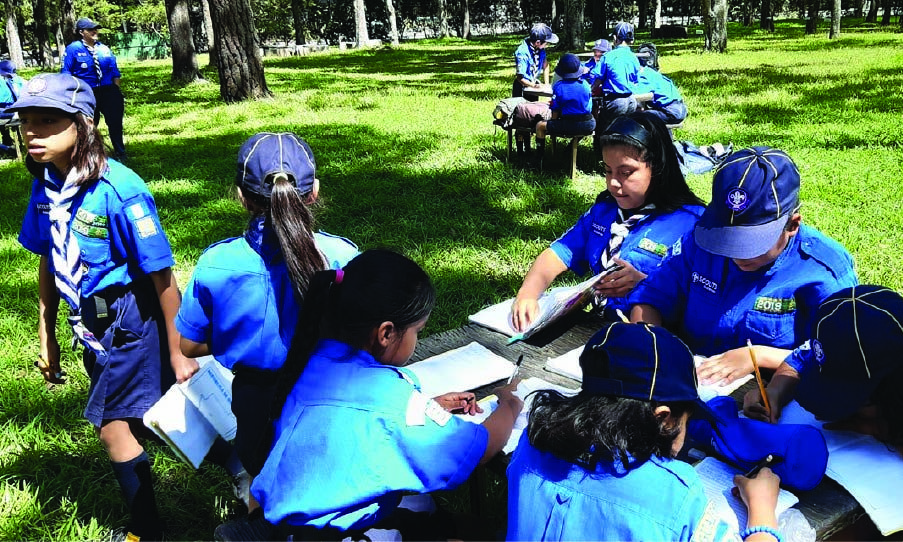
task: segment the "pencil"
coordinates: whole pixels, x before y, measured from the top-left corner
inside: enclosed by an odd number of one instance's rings
[[[753,346],[750,339],[748,339],[747,344],[754,370],[754,372],[759,389],[766,412],[769,419],[771,418],[771,410],[769,401],[763,381],[760,372]]]

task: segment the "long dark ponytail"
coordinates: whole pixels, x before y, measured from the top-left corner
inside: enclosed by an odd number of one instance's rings
[[[305,296],[312,278],[316,272],[325,269],[326,263],[322,254],[316,245],[313,236],[314,220],[313,213],[305,202],[306,196],[301,194],[284,174],[277,174],[274,180],[269,204],[267,220],[271,225],[280,245],[281,251],[299,302]]]

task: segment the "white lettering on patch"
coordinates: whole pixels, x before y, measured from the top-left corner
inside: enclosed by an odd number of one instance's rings
[[[695,284],[697,283],[702,285],[704,289],[714,294],[717,293],[718,284],[712,280],[703,276],[696,272],[692,272],[692,283]]]

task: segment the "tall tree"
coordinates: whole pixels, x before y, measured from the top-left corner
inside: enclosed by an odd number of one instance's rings
[[[62,34],[62,45],[64,51],[66,44],[81,39],[75,29],[76,21],[72,0],[59,0],[59,15],[58,13],[59,24]]]
[[[882,5],[883,12],[882,17],[881,24],[885,26],[890,24],[891,17],[893,4],[893,0],[883,0]]]
[[[772,32],[774,31],[774,26],[772,10],[772,0],[761,0],[760,24],[760,28]]]
[[[368,27],[366,17],[365,4],[364,0],[353,0],[355,25],[355,36],[357,47],[365,47],[369,41]]]
[[[561,34],[558,49],[568,51],[580,51],[586,48],[583,32],[584,26],[584,12],[585,0],[563,0],[561,3]]]
[[[189,83],[199,78],[199,72],[189,16],[188,0],[165,0],[165,5],[169,27],[173,69],[171,78],[173,82],[184,83]]]
[[[450,37],[449,24],[448,17],[447,0],[437,0],[438,8],[439,30],[440,35],[444,38]]]
[[[20,67],[24,66],[24,56],[20,38],[16,13],[16,5],[15,0],[4,0],[7,45],[10,56],[10,60]]]
[[[608,28],[606,13],[606,0],[590,0],[592,7],[592,36],[595,38],[608,36]]]
[[[648,28],[649,8],[650,0],[637,0],[638,10],[638,28],[643,29]]]
[[[392,45],[396,46],[399,45],[399,35],[397,23],[396,11],[394,5],[393,0],[385,0],[386,6],[390,27],[390,37]],[[469,28],[469,22],[464,23],[467,24]],[[465,16],[465,21],[467,21],[466,14]]]
[[[33,5],[34,32],[35,44],[35,49],[38,63],[43,69],[47,70],[51,69],[53,62],[50,37],[48,30],[46,14],[46,4],[45,0],[34,0]]]
[[[662,0],[653,0],[653,28],[660,28],[662,24],[662,15],[661,17],[662,9]]]
[[[702,0],[702,7],[704,22],[705,50],[722,53],[727,50],[727,0]]]
[[[866,16],[865,22],[869,23],[873,23],[877,22],[877,15],[879,0],[871,0],[869,10]]]
[[[806,23],[806,34],[815,34],[817,31],[819,20],[819,16],[820,0],[808,0],[808,9]]]
[[[207,65],[210,67],[216,67],[218,64],[218,55],[215,44],[215,32],[214,28],[209,0],[200,0],[203,16],[203,24],[206,36],[209,60]]]
[[[829,39],[839,38],[841,31],[841,20],[842,16],[841,5],[841,0],[833,0],[831,28],[829,35]]]
[[[261,55],[252,13],[248,0],[211,0],[211,10],[214,24],[215,46],[219,53],[218,71],[220,83],[220,94],[225,102],[234,102],[271,96],[266,84]]]

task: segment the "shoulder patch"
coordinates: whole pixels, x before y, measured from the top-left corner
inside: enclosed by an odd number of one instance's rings
[[[159,234],[154,219],[150,215],[135,221],[135,224],[139,237],[143,239]]]
[[[709,501],[703,514],[692,535],[691,542],[710,542],[730,539],[727,523],[721,520],[714,504]]]

